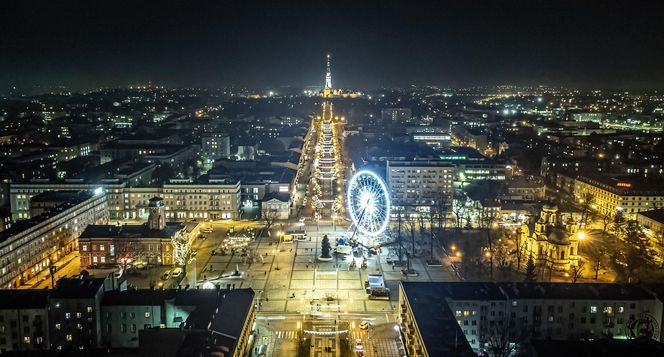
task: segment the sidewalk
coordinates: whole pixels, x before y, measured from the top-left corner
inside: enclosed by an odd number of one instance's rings
[[[20,286],[19,289],[38,289],[42,284],[41,288],[49,288],[51,287],[49,267],[47,267]],[[74,251],[53,264],[59,267],[54,276],[54,281],[57,281],[61,276],[74,274],[70,271],[73,266],[69,266],[72,262],[80,260],[79,259],[78,251]],[[74,270],[77,270],[81,267],[79,266]],[[75,273],[81,272],[79,270]],[[71,269],[65,269],[69,267]],[[64,263],[57,264],[61,262]]]

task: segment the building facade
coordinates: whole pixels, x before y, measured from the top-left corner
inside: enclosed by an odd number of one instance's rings
[[[580,176],[575,179],[574,196],[579,202],[589,195],[594,199],[590,206],[601,215],[614,215],[617,211],[621,211],[628,219],[636,219],[638,213],[664,207],[664,189],[657,180],[632,177],[597,175],[591,176]]]
[[[30,199],[39,194],[46,191],[81,190],[92,192],[105,191],[107,202],[109,220],[138,219],[146,220],[149,213],[148,206],[150,198],[159,196],[164,199],[167,218],[172,221],[182,221],[196,219],[236,219],[240,217],[241,199],[240,180],[211,180],[206,184],[193,183],[189,181],[166,184],[161,187],[137,187],[118,180],[96,184],[78,182],[58,183],[31,183],[11,184],[10,189],[10,199],[13,219],[25,219],[30,218]]]
[[[442,200],[451,203],[453,195],[454,166],[446,162],[436,161],[387,161],[387,185],[390,192],[390,196],[394,205],[430,206]]]
[[[255,293],[250,289],[162,289],[127,290],[126,282],[119,281],[111,275],[107,278],[89,278],[85,277],[63,278],[58,281],[54,290],[0,290],[0,351],[4,353],[40,351],[51,351],[56,354],[66,353],[70,351],[85,355],[114,352],[147,355],[204,355],[204,351],[225,351],[226,356],[248,357],[252,355],[255,314]],[[44,352],[32,352],[40,355]]]
[[[198,224],[194,222],[186,223],[168,222],[163,201],[160,197],[153,197],[149,202],[149,214],[147,223],[136,225],[89,225],[78,238],[80,251],[81,265],[121,266],[125,267],[129,265],[161,265],[170,266],[174,264],[177,247],[176,241],[186,242],[190,246],[193,239],[198,233]]]
[[[628,339],[640,337],[650,338],[659,341],[662,315],[662,301],[649,291],[637,285],[600,284],[542,283],[425,283],[401,282],[400,297],[400,322],[406,338],[408,350],[419,356],[428,355],[421,352],[431,348],[439,339],[432,338],[430,344],[425,337],[421,348],[418,340],[409,336],[417,337],[416,332],[441,336],[444,331],[454,331],[454,324],[461,329],[462,335],[451,337],[458,339],[463,337],[477,354],[487,354],[498,344],[513,345],[518,351],[532,340],[549,340],[568,341],[610,338]],[[425,305],[435,304],[436,299],[443,301],[446,308],[431,309]],[[449,321],[451,317],[452,321],[436,326],[427,324],[426,320]],[[423,330],[427,327],[439,330],[432,332]]]
[[[22,351],[41,350],[49,347],[48,306],[48,296],[49,292],[45,290],[36,291],[14,290],[0,290],[0,353],[5,353],[11,351]]]
[[[216,159],[223,158],[229,158],[231,154],[230,151],[230,138],[228,134],[224,133],[204,133],[201,140],[202,144],[201,149],[202,158],[209,164],[213,163]]]
[[[77,249],[77,238],[89,224],[105,223],[108,219],[108,211],[104,191],[95,193],[83,193],[70,201],[31,219],[17,222],[9,229],[0,233],[0,286],[7,288],[13,288],[18,286],[28,279],[38,274],[65,255]]]

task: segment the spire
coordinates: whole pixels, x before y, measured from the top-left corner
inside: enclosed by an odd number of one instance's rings
[[[330,54],[327,54],[327,70],[325,80],[325,88],[332,88],[331,80],[332,80],[331,74],[330,61]]]

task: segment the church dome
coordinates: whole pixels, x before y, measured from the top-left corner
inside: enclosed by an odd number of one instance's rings
[[[556,227],[554,227],[551,231],[548,236],[548,240],[550,244],[566,245],[570,243],[568,235],[565,231],[566,230]]]

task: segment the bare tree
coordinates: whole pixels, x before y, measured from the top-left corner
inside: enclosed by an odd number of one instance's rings
[[[516,248],[516,253],[515,251],[517,262],[517,271],[520,271],[521,259],[522,261],[523,248],[521,243],[522,233],[521,228],[519,228],[513,233],[512,233],[514,236]]]
[[[412,254],[414,257],[415,253],[415,238],[418,225],[418,220],[410,214],[407,213],[404,218],[404,225],[409,234],[411,239],[411,244]]]
[[[144,245],[139,242],[127,240],[116,240],[114,246],[116,261],[120,266],[124,270],[126,270],[129,263],[138,261],[142,259],[146,250]]]
[[[463,221],[467,214],[466,203],[466,196],[462,193],[455,193],[454,203],[452,211],[455,216],[456,220],[456,228],[460,230],[463,226]]]
[[[603,230],[606,234],[608,231],[608,229],[613,221],[613,216],[610,212],[606,212],[601,215],[601,217],[603,226]]]
[[[508,357],[516,348],[516,344],[514,340],[514,336],[510,336],[510,330],[507,321],[498,321],[494,321],[494,326],[489,329],[487,340],[487,346],[491,356],[498,357]],[[503,323],[500,325],[497,323]]]
[[[588,242],[586,253],[591,260],[594,273],[594,279],[597,280],[601,269],[608,265],[611,253],[617,248],[614,237],[608,233],[603,233],[600,239],[594,241]]]
[[[448,198],[446,192],[441,190],[438,194],[438,196],[431,208],[433,216],[437,221],[437,229],[444,229],[448,207]]]
[[[490,276],[492,281],[494,277],[494,252],[493,245],[494,235],[495,233],[491,231],[495,229],[494,224],[498,216],[498,212],[493,209],[482,209],[480,214],[480,218],[479,223],[480,227],[486,231],[487,237],[487,241],[489,254]]]
[[[579,262],[579,264],[577,265],[573,265],[570,270],[570,276],[572,280],[573,283],[576,283],[578,279],[582,278],[583,270],[585,263],[586,262]]]
[[[590,217],[591,209],[595,201],[595,196],[591,193],[587,192],[582,194],[581,200],[582,214],[581,220],[584,226],[587,225],[588,221]]]
[[[277,218],[279,214],[277,210],[275,209],[268,209],[262,211],[262,218],[265,223],[265,228],[269,236],[269,231],[272,226]]]

